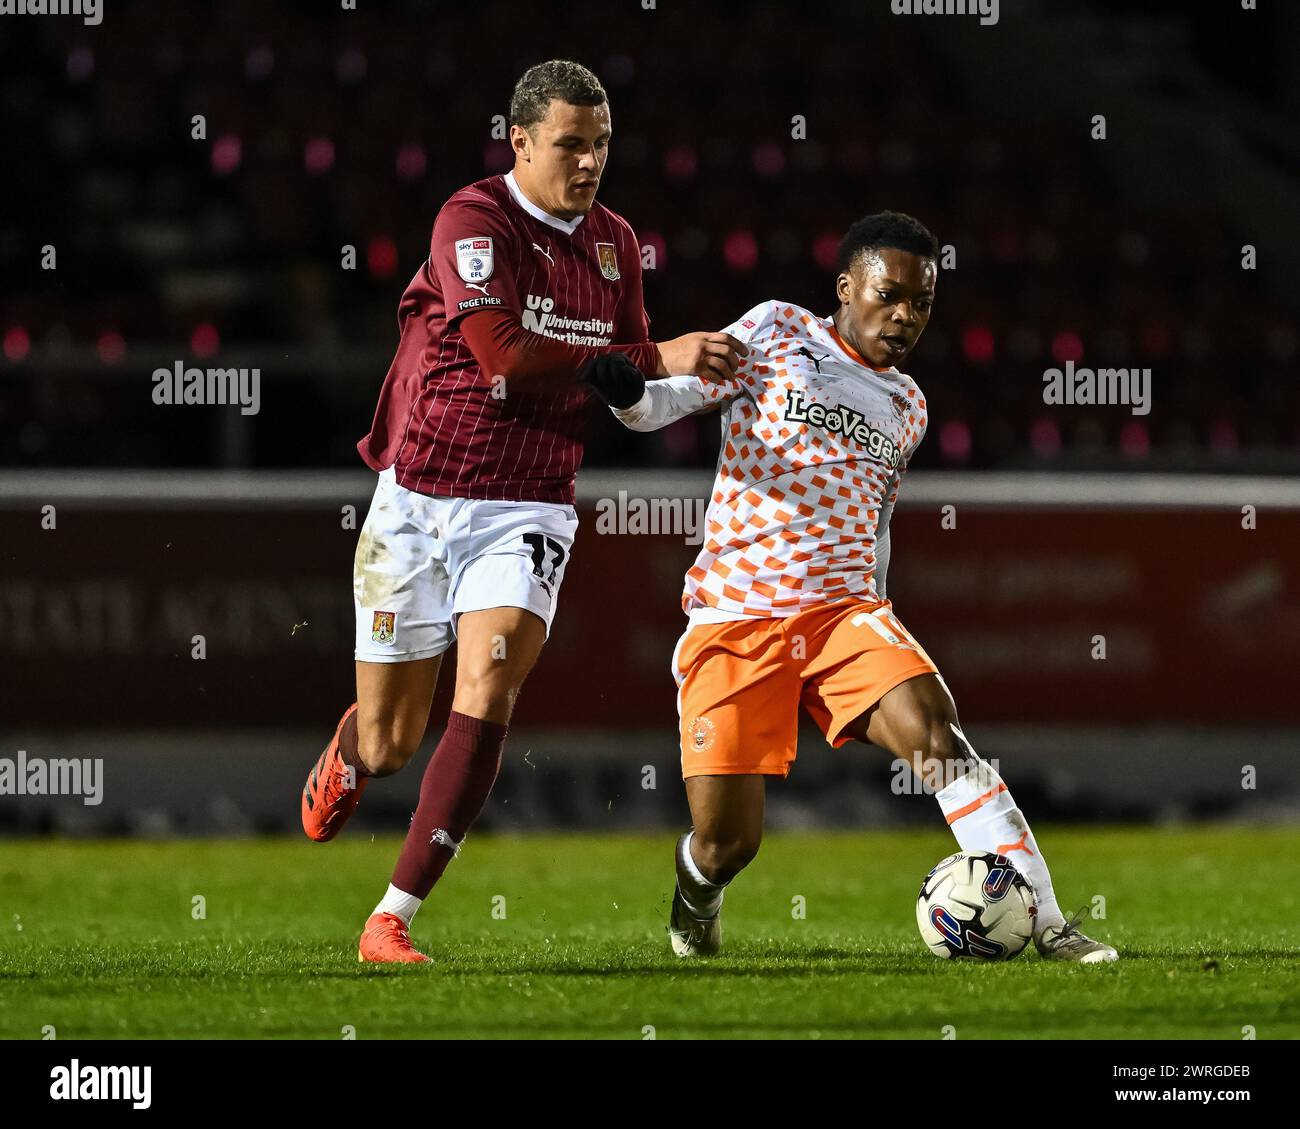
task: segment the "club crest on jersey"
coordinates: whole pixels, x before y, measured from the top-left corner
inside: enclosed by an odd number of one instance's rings
[[[689,732],[691,746],[697,751],[703,752],[712,747],[715,739],[715,729],[711,720],[706,717],[699,717],[692,722]]]
[[[909,402],[905,396],[897,391],[890,394],[891,405],[895,415],[901,421],[907,415],[909,408]]]
[[[467,283],[481,283],[492,276],[494,263],[493,256],[493,245],[491,237],[470,237],[457,240],[455,247],[458,271],[462,279]]]
[[[597,242],[596,246],[601,273],[608,280],[617,280],[621,277],[615,247],[612,243]]]
[[[395,641],[395,613],[386,611],[375,611],[373,615],[371,638],[373,642],[383,645],[392,645]]]

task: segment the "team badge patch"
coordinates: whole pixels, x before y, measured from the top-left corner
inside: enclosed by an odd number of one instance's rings
[[[891,404],[897,418],[902,419],[906,416],[909,408],[908,398],[897,392],[891,394]]]
[[[456,241],[456,254],[458,270],[461,278],[468,283],[481,283],[492,276],[493,268],[493,245],[491,237],[469,237]]]
[[[713,723],[706,717],[699,717],[691,724],[689,732],[692,746],[696,751],[706,751],[713,746],[715,738],[715,731]]]
[[[395,612],[377,611],[373,613],[372,630],[372,642],[384,645],[392,645],[395,641]]]
[[[614,244],[597,242],[596,246],[598,254],[598,258],[602,274],[606,279],[617,280],[621,277],[615,248]]]

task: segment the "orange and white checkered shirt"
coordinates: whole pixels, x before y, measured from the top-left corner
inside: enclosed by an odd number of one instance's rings
[[[875,370],[838,335],[832,321],[791,304],[768,300],[725,330],[750,346],[733,379],[704,381],[692,376],[648,383],[664,387],[656,417],[650,418],[651,395],[642,403],[642,423],[658,426],[716,402],[722,411],[722,447],[700,554],[686,576],[683,607],[696,622],[791,615],[812,606],[850,598],[876,600],[877,534],[893,505],[903,473],[927,426],[926,402],[915,380],[895,369]],[[631,427],[639,409],[615,413]]]

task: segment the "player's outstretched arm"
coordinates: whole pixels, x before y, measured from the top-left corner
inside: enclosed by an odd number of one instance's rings
[[[641,398],[625,407],[609,401],[616,417],[629,429],[645,432],[655,430],[687,416],[718,407],[746,391],[748,378],[746,367],[751,348],[728,332],[694,332],[658,345],[661,357],[660,372],[672,374],[663,379],[646,381]]]
[[[719,406],[724,400],[712,400],[707,397],[699,379],[691,374],[645,382],[641,397],[632,405],[622,409],[611,403],[611,409],[616,418],[632,431],[646,432],[656,430],[687,416]]]
[[[578,346],[526,330],[513,311],[478,311],[466,315],[461,322],[461,332],[483,373],[502,376],[511,388],[530,389],[575,380],[584,364],[594,358],[621,353],[645,375],[654,375],[660,364],[659,350],[652,342],[646,342],[600,346]]]

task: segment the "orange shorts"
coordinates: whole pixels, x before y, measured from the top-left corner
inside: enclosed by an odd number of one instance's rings
[[[890,603],[855,600],[814,607],[785,618],[756,618],[690,626],[677,645],[673,661],[678,688],[683,777],[731,774],[787,775],[795,759],[799,708],[802,704],[833,747],[853,739],[842,732],[890,690],[910,678],[938,671],[931,659],[892,614]]]

